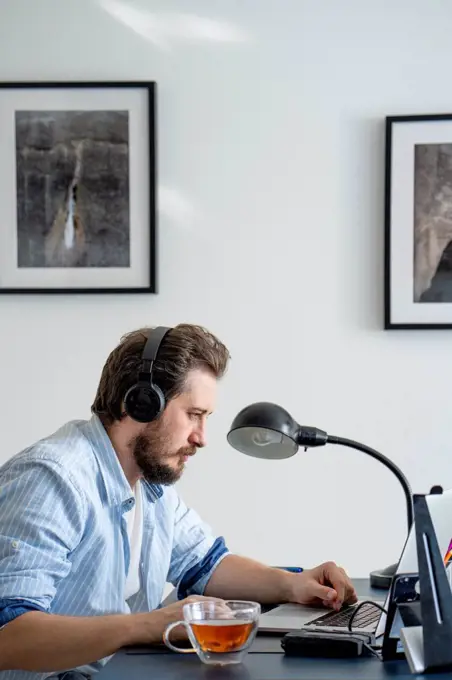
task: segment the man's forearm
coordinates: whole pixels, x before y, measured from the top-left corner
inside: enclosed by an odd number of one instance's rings
[[[38,611],[25,613],[4,626],[0,631],[0,670],[28,670],[38,672],[66,670],[94,662],[115,652],[122,646],[162,640],[163,629],[167,623],[164,609],[149,614],[113,615],[90,617],[73,617],[53,615]]]
[[[205,589],[204,595],[228,599],[244,599],[256,601],[263,604],[281,603],[291,601],[293,579],[294,575],[283,570],[269,567],[250,559],[240,556],[228,555],[220,563],[213,573]]]

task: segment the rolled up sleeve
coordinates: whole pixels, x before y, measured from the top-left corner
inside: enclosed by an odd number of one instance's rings
[[[197,513],[192,509],[188,508],[178,496],[175,516],[173,546],[171,556],[171,562],[167,580],[177,588],[178,599],[183,599],[189,595],[196,594],[202,595],[213,572],[225,556],[229,554],[229,550],[226,545],[223,537],[217,537],[208,525],[202,521]]]
[[[6,599],[0,600],[0,629],[8,623],[21,615],[30,611],[47,611],[35,603],[29,602],[28,601],[18,598],[16,599]]]
[[[49,611],[59,582],[66,577],[71,568],[70,554],[78,544],[83,534],[85,507],[82,494],[74,485],[66,471],[56,462],[45,460],[21,461],[16,464],[10,464],[3,473],[0,482],[0,627],[27,611],[34,610]]]

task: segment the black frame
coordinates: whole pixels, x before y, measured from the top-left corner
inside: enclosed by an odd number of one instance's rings
[[[452,322],[442,323],[403,323],[391,321],[391,284],[390,275],[391,253],[391,194],[392,188],[391,184],[392,144],[392,137],[393,125],[402,122],[417,122],[452,121],[452,114],[428,114],[389,116],[385,118],[385,180],[384,253],[384,330],[423,330],[452,329]]]
[[[156,187],[156,127],[157,123],[156,100],[156,83],[152,81],[35,81],[12,82],[0,81],[0,89],[71,89],[75,88],[89,89],[124,88],[147,90],[149,154],[149,247],[149,284],[142,287],[115,288],[111,287],[89,288],[85,287],[53,288],[4,288],[0,287],[0,295],[7,294],[57,294],[117,294],[158,293],[157,276],[158,259],[157,254],[157,230]]]

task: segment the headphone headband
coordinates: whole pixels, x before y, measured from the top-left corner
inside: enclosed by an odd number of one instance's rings
[[[152,372],[152,367],[154,363],[158,353],[158,351],[163,340],[166,335],[172,328],[166,327],[158,327],[150,331],[142,354],[142,362],[148,362],[151,364],[150,369]]]

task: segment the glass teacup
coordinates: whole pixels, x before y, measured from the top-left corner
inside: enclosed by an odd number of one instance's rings
[[[182,653],[197,653],[198,657],[206,664],[234,664],[242,662],[256,636],[261,608],[257,602],[234,600],[206,600],[184,604],[183,609],[183,620],[172,623],[166,628],[163,639],[167,647],[174,651]],[[169,638],[171,632],[177,625],[182,625],[186,628],[192,648],[180,648],[174,645]]]

